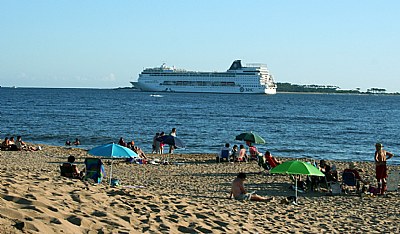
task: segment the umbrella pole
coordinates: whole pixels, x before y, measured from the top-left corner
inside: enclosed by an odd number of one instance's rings
[[[111,185],[112,174],[112,170],[113,160],[111,160],[110,172],[109,175],[110,173],[109,180],[109,184]]]
[[[297,189],[298,191],[297,184],[297,175],[295,175],[295,202],[297,205],[297,192],[298,194]]]

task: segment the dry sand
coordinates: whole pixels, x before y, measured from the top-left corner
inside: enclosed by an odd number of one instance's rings
[[[256,163],[214,163],[215,155],[199,154],[185,155],[181,154],[173,155],[171,161],[181,163],[170,165],[144,165],[121,163],[114,164],[114,177],[119,179],[122,185],[143,186],[143,188],[123,187],[109,187],[105,180],[102,184],[96,185],[86,181],[64,178],[59,175],[59,163],[50,163],[66,161],[67,155],[74,155],[80,163],[88,156],[86,151],[80,149],[46,146],[39,152],[10,152],[0,151],[0,233],[322,233],[400,233],[399,192],[392,192],[385,196],[374,197],[367,195],[360,197],[355,194],[328,196],[322,192],[300,194],[298,205],[280,203],[287,197],[295,193],[289,189],[291,182],[288,176],[263,174]],[[273,197],[273,201],[267,203],[246,201],[242,202],[228,198],[231,182],[239,172],[247,173],[248,179],[245,185],[247,189],[261,195]],[[359,163],[359,167],[367,170],[362,175],[373,183],[374,167],[372,163]],[[343,162],[327,162],[336,165],[340,172],[347,165]],[[110,166],[106,163],[107,173]]]

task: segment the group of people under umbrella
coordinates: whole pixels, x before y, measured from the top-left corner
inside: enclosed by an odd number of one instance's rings
[[[134,145],[133,141],[125,144],[122,137],[121,137],[118,144],[113,143],[102,145],[95,147],[88,151],[88,153],[94,156],[99,156],[105,159],[110,159],[111,161],[109,176],[109,182],[111,185],[112,175],[112,168],[114,159],[127,159],[127,161],[131,161],[138,160],[138,162],[142,162],[147,159],[143,151],[138,147]],[[178,148],[184,148],[185,146],[181,140],[175,136],[171,135],[166,135],[158,137],[157,141],[170,145],[170,147]]]
[[[290,175],[294,179],[295,185],[290,187],[296,192],[292,202],[297,203],[298,191],[303,192],[298,185],[298,181],[304,186],[304,181],[299,181],[301,179],[301,175],[306,175],[308,180],[310,180],[310,185],[312,192],[315,188],[315,186],[325,185],[329,192],[333,194],[339,194],[344,191],[345,191],[343,186],[353,186],[357,188],[357,193],[361,195],[364,192],[374,195],[383,195],[388,189],[387,181],[388,175],[388,169],[386,161],[395,155],[383,149],[383,145],[379,142],[374,145],[376,149],[374,159],[376,167],[376,178],[378,182],[378,187],[376,188],[370,185],[369,182],[362,179],[358,172],[363,172],[363,170],[356,168],[356,164],[353,162],[349,162],[349,168],[345,169],[342,174],[342,182],[338,184],[338,177],[335,165],[330,166],[326,164],[325,160],[321,160],[319,167],[314,163],[295,160],[290,160],[283,163],[278,163],[268,168],[270,174],[285,174]],[[246,178],[245,173],[239,173],[237,177],[233,182],[231,196],[233,195],[238,200],[242,200],[246,199],[251,200],[265,200],[267,199],[252,193],[246,193],[243,183]],[[251,132],[247,132],[236,136],[235,140],[240,140],[249,141],[255,143],[266,143],[263,139],[255,133]],[[391,173],[391,191],[397,191],[400,179],[400,175],[398,171]],[[360,191],[360,181],[364,184],[362,191]],[[267,150],[266,156],[270,153]]]
[[[269,167],[268,168],[270,173],[275,174],[283,174],[292,175],[295,181],[294,192],[295,190],[294,202],[297,203],[298,192],[298,188],[297,183],[299,175],[303,175],[321,177],[326,176],[321,171],[310,163],[296,160],[287,161],[283,163],[276,161],[271,155],[268,150],[265,155],[265,160],[268,160]],[[253,193],[247,193],[244,188],[243,183],[247,176],[243,173],[239,173],[237,177],[234,181],[232,185],[232,189],[230,197],[234,196],[237,200],[251,200],[264,201],[269,199],[260,196]],[[265,144],[265,140],[255,132],[246,132],[240,134],[235,137],[235,140],[245,141],[250,148],[250,154],[255,154],[253,153],[260,154],[257,150],[251,149],[252,147],[256,148],[251,144]],[[258,158],[258,160],[264,160],[261,153]],[[259,162],[259,166],[263,164]]]

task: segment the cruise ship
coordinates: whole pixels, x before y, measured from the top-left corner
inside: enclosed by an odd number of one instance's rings
[[[139,75],[138,82],[131,82],[133,86],[138,88],[142,91],[161,92],[183,92],[206,93],[244,93],[253,94],[257,93],[276,94],[276,90],[277,86],[266,65],[262,64],[247,64],[246,66],[242,66],[241,60],[235,60],[226,72],[204,72],[190,71],[168,67],[164,63],[162,66],[153,68],[145,68]]]

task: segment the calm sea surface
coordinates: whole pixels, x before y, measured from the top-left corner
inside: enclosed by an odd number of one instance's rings
[[[257,146],[261,151],[270,150],[273,155],[285,157],[304,157],[316,159],[331,159],[373,161],[374,145],[377,141],[382,142],[387,150],[400,155],[399,135],[400,129],[400,96],[297,94],[258,95],[230,94],[156,93],[163,97],[152,97],[152,93],[117,90],[77,89],[0,88],[0,137],[23,135],[24,140],[29,142],[63,146],[66,140],[80,139],[82,148],[88,149],[94,146],[118,141],[121,136],[127,141],[133,140],[146,152],[151,151],[152,138],[156,132],[164,131],[168,134],[173,127],[177,128],[177,136],[186,143],[188,149],[178,149],[175,153],[216,153],[224,143],[241,144],[242,142],[234,140],[235,136],[246,131],[255,131],[266,139],[267,144]],[[391,163],[400,164],[400,157],[396,157]]]

